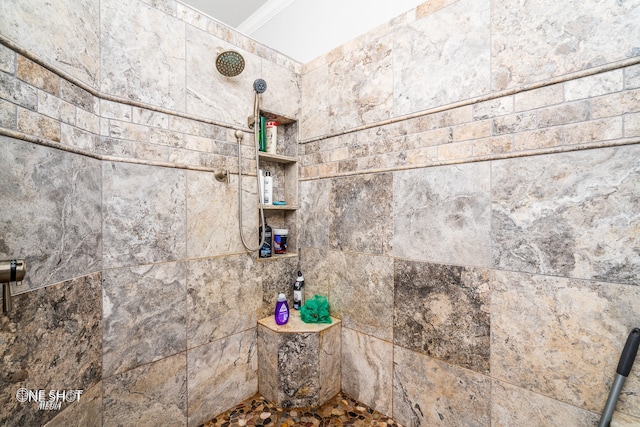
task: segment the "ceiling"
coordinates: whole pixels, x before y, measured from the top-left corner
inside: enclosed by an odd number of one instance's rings
[[[307,62],[417,6],[425,0],[325,0],[321,2],[312,0],[180,0],[184,3],[228,25],[262,43],[302,63]]]

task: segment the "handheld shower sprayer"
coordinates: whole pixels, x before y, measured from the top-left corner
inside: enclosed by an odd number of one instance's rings
[[[260,221],[263,230],[265,230],[264,206],[263,203],[262,190],[260,184],[259,161],[259,137],[258,133],[259,129],[260,99],[259,95],[265,92],[267,88],[266,80],[261,79],[256,79],[253,84],[254,92],[254,106],[253,117],[249,117],[249,127],[253,124],[254,138],[254,145],[256,169],[256,174],[258,193]],[[247,250],[251,252],[258,251],[263,246],[266,233],[262,233],[258,247],[251,247],[246,243],[243,232],[242,219],[243,215],[242,190],[242,163],[241,150],[242,132],[236,132],[236,137],[238,144],[238,170],[239,212],[239,230],[242,243]]]

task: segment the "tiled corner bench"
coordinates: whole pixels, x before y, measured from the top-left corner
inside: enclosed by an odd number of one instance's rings
[[[287,324],[279,326],[271,315],[258,321],[258,371],[259,393],[268,400],[283,408],[310,407],[319,407],[340,392],[341,386],[341,321],[332,317],[333,324],[308,324],[301,321],[299,311],[291,310],[290,318]]]

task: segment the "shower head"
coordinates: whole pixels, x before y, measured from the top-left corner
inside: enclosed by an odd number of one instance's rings
[[[256,81],[255,79],[253,86],[256,93],[261,94],[265,92],[267,88],[267,85],[265,80],[261,79],[257,79]]]
[[[216,61],[216,67],[219,73],[227,77],[234,77],[240,74],[243,70],[245,66],[245,62],[243,56],[237,52],[232,50],[222,52],[217,56]]]

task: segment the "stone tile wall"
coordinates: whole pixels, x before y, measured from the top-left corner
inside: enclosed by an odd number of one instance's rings
[[[262,77],[270,87],[263,97],[264,109],[296,118],[300,107],[299,64],[174,1],[74,0],[58,8],[37,0],[28,0],[18,6],[0,5],[3,22],[0,38],[0,177],[2,181],[0,212],[0,259],[23,256],[27,261],[27,279],[13,289],[15,309],[8,317],[0,316],[0,350],[3,360],[0,376],[0,425],[138,425],[158,422],[162,425],[198,425],[257,392],[256,323],[273,304],[272,289],[293,280],[297,264],[294,258],[271,262],[258,261],[243,249],[238,234],[238,148],[235,133],[239,129],[244,136],[241,147],[244,174],[256,167],[246,118],[253,112],[252,80]],[[18,387],[33,389],[84,389],[81,400],[56,411],[38,411],[37,405],[17,402]],[[233,79],[217,75],[213,61],[219,49],[238,49],[248,64],[242,75]],[[244,231],[249,243],[257,242],[256,179],[247,175],[244,184]],[[231,183],[218,183],[211,173],[219,167],[231,171]],[[59,25],[42,27],[41,22],[63,22]],[[294,145],[287,154],[298,155]]]
[[[301,261],[309,293],[327,294],[334,315],[343,319],[342,390],[408,426],[510,426],[595,425],[605,404],[623,344],[640,317],[638,237],[640,173],[638,119],[640,112],[639,55],[640,34],[633,23],[640,12],[639,3],[472,1],[429,2],[303,66],[302,82],[300,197]],[[620,398],[614,422],[623,427],[640,424],[640,370],[637,363]],[[377,82],[374,93],[358,92]]]

